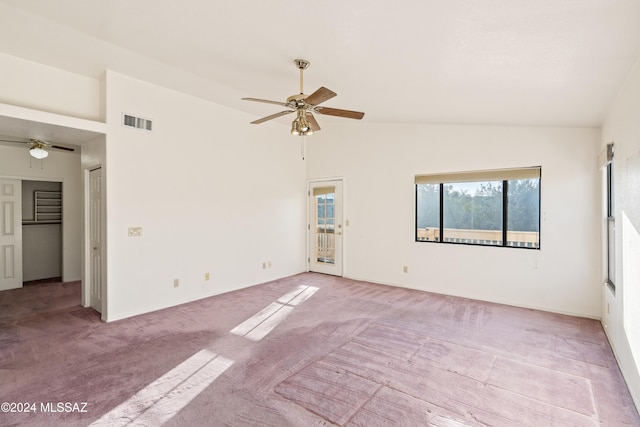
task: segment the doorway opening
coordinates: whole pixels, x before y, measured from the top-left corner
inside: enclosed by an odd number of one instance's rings
[[[309,205],[308,240],[309,244],[308,253],[308,266],[309,271],[341,276],[343,275],[343,230],[342,219],[343,215],[342,208],[342,180],[332,180],[328,181],[318,181],[309,183]]]
[[[62,182],[22,180],[22,257],[23,285],[34,284],[45,282],[62,281],[63,272],[62,239],[63,216],[62,211],[63,189]]]

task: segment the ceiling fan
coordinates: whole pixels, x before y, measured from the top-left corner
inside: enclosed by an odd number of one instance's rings
[[[37,159],[43,159],[47,157],[48,153],[44,148],[51,149],[55,149],[69,151],[75,151],[75,149],[67,147],[57,145],[38,139],[20,140],[16,140],[0,139],[0,142],[21,143],[27,144],[31,146],[29,149],[29,154],[33,157]]]
[[[291,134],[300,136],[311,135],[316,131],[322,130],[313,115],[315,113],[353,119],[362,119],[365,113],[355,111],[331,108],[318,105],[336,96],[336,93],[322,86],[310,95],[303,94],[303,70],[309,67],[310,62],[302,59],[295,59],[294,62],[300,71],[300,93],[288,97],[285,102],[273,101],[255,98],[242,98],[242,100],[273,104],[283,106],[290,109],[273,114],[251,122],[251,124],[258,124],[295,112],[297,116],[292,123]]]

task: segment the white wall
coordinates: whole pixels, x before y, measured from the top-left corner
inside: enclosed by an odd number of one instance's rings
[[[62,255],[63,259],[62,272],[64,281],[73,281],[81,279],[81,250],[82,228],[81,191],[82,187],[80,169],[80,155],[76,153],[60,152],[53,150],[49,150],[49,156],[41,162],[30,157],[28,153],[28,146],[22,147],[16,147],[0,145],[0,176],[21,179],[62,182],[63,190],[63,231],[62,238],[63,250]]]
[[[587,129],[422,125],[375,125],[364,122],[328,123],[308,143],[308,178],[345,177],[345,218],[351,223],[345,230],[345,275],[354,278],[441,293],[597,318],[601,315],[600,263],[599,176],[595,167],[600,137],[599,129]],[[415,174],[521,167],[542,166],[541,197],[541,250],[533,250],[414,242],[415,206],[414,179]],[[403,265],[408,266],[408,273],[403,273]]]
[[[299,147],[288,134],[288,127],[274,123],[252,126],[248,123],[255,118],[193,97],[112,73],[99,81],[0,53],[0,102],[75,117],[97,120],[108,117],[108,134],[82,146],[82,162],[75,153],[73,167],[52,151],[43,169],[29,168],[26,150],[0,145],[0,176],[63,181],[65,200],[64,257],[63,280],[80,280],[86,251],[83,247],[83,219],[82,171],[101,164],[105,178],[107,213],[107,306],[103,319],[115,320],[304,271],[305,163],[299,158]],[[150,134],[120,126],[122,111],[154,119],[154,131]],[[127,227],[143,226],[143,236],[133,240],[127,237]],[[271,262],[272,268],[261,269],[264,262]],[[204,276],[207,271],[211,276],[205,287]],[[178,288],[173,287],[174,278],[181,280]]]
[[[109,306],[105,318],[111,321],[304,271],[305,243],[305,163],[299,158],[299,148],[284,126],[272,123],[256,126],[248,125],[253,117],[196,98],[107,71],[106,80],[106,106],[108,135],[106,145],[106,184]],[[123,127],[120,120],[123,112],[153,120],[154,131],[148,132]],[[142,237],[127,237],[128,227],[142,227]],[[262,269],[262,262],[272,261],[272,269]],[[174,279],[179,279],[181,285],[174,289]],[[211,280],[206,282],[203,275],[211,273]]]
[[[614,169],[616,241],[615,294],[606,286],[601,287],[604,301],[603,323],[636,405],[640,407],[640,376],[638,372],[640,361],[640,128],[640,67],[636,66],[608,113],[602,132],[602,147],[613,141],[615,151],[613,165]]]
[[[101,102],[100,81],[9,55],[0,52],[0,103],[8,104],[38,110],[91,120],[100,120],[100,108]]]

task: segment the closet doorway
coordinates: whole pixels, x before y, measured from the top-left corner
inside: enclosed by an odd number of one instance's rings
[[[23,240],[22,259],[23,283],[45,281],[62,281],[62,229],[63,225],[62,204],[62,182],[22,180],[22,236]]]

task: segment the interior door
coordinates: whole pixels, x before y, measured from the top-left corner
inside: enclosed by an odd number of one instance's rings
[[[341,276],[343,275],[343,244],[342,203],[342,180],[332,180],[331,181],[313,182],[309,184],[309,259],[309,271]]]
[[[0,290],[21,288],[23,284],[22,265],[22,186],[20,180],[16,180],[0,179]]]
[[[90,201],[89,208],[89,213],[90,245],[91,249],[90,260],[90,306],[100,313],[102,313],[102,298],[103,294],[102,271],[103,231],[102,222],[102,179],[101,168],[90,170],[89,177],[90,186],[89,197]]]

